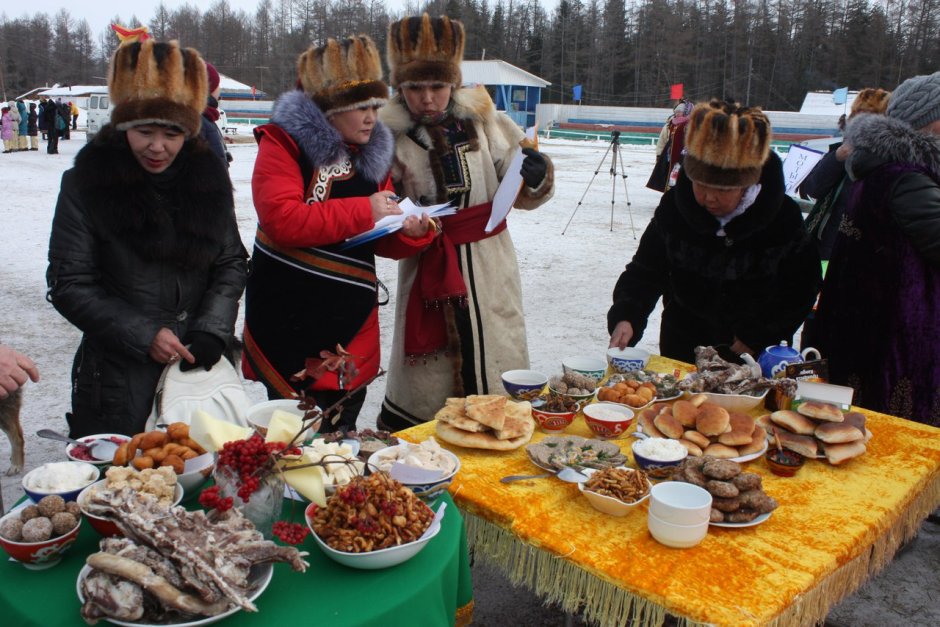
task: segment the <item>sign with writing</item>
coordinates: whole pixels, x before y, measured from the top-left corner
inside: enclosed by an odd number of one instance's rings
[[[783,171],[787,194],[796,195],[798,187],[825,154],[821,152],[798,144],[792,144],[783,165]]]

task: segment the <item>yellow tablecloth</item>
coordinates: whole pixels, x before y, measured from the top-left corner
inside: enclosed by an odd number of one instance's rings
[[[830,608],[890,561],[899,546],[914,535],[923,519],[940,504],[940,429],[861,409],[874,436],[865,455],[837,468],[819,460],[810,460],[793,479],[772,476],[762,458],[746,465],[748,470],[763,474],[765,490],[781,504],[768,521],[756,527],[734,529],[712,527],[701,545],[684,551],[659,545],[647,531],[645,505],[622,518],[609,517],[593,509],[575,486],[552,478],[501,484],[503,475],[538,473],[521,449],[510,452],[479,451],[443,444],[461,457],[462,467],[449,491],[466,515],[469,544],[476,554],[502,568],[515,583],[526,585],[548,601],[604,625],[659,624],[667,611],[688,625],[807,625],[823,619]],[[408,440],[421,441],[434,434],[434,421],[400,433]],[[688,370],[688,365],[655,356],[649,366],[659,371]],[[581,416],[567,429],[569,434],[591,435]],[[628,455],[632,437],[617,441]]]

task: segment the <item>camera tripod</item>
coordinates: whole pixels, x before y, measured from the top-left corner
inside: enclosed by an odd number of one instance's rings
[[[620,147],[620,130],[613,130],[611,134],[610,144],[605,152],[575,209],[572,213],[562,232],[563,236],[581,205],[595,179],[602,168],[608,154],[612,155],[611,164],[609,170],[612,185],[611,190],[611,208],[610,231],[613,232],[613,221],[618,172],[618,162],[619,164],[619,175],[623,185],[633,238],[637,239],[632,214],[632,208],[626,183],[627,175],[624,170]]]

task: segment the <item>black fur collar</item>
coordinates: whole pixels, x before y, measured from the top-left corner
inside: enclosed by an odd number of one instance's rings
[[[204,141],[197,137],[186,142],[170,169],[158,175],[149,174],[137,163],[128,146],[125,133],[107,125],[77,154],[74,167],[78,187],[88,212],[100,227],[128,246],[133,247],[144,260],[195,268],[207,267],[217,254],[223,237],[234,218],[234,206],[231,182],[221,160],[210,151]]]

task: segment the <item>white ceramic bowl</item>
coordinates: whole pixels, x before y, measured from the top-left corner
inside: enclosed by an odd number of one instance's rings
[[[183,489],[188,500],[199,495],[200,489],[209,478],[211,476],[217,462],[217,454],[211,454],[213,458],[212,463],[201,469],[177,475],[177,482]]]
[[[504,388],[509,395],[516,401],[533,401],[538,397],[544,388],[548,381],[548,377],[542,373],[532,370],[519,369],[507,371],[502,373],[501,377]]]
[[[764,392],[757,396],[742,394],[702,393],[707,397],[707,401],[713,403],[722,407],[729,411],[746,412],[759,406],[762,405],[767,395],[767,389]],[[685,392],[685,398],[689,398],[699,393]]]
[[[75,461],[55,462],[41,465],[27,473],[22,480],[22,486],[27,495],[34,503],[38,503],[43,497],[52,494],[60,495],[66,501],[75,501],[79,493],[85,488],[98,480],[100,476],[100,468],[88,462]],[[80,468],[85,477],[84,481],[67,490],[52,491],[30,487],[33,480],[38,474],[44,472],[47,467],[55,464],[61,464],[65,466]]]
[[[118,444],[125,442],[129,442],[131,438],[125,435],[110,433],[103,433],[77,438],[78,442],[88,443],[92,443],[98,440],[111,440]],[[73,455],[78,445],[69,443],[65,448],[67,458],[72,461],[83,461],[98,466],[106,466],[111,464],[113,460],[104,460],[82,459]],[[120,442],[115,441],[120,439]]]
[[[573,357],[567,357],[562,360],[563,373],[576,372],[588,376],[598,382],[605,376],[607,368],[607,364],[605,360],[600,358],[572,356]]]
[[[653,538],[663,545],[675,548],[689,548],[698,545],[707,535],[709,525],[707,520],[703,523],[692,525],[677,525],[663,521],[651,513],[648,514],[648,528]]]
[[[443,455],[451,459],[454,463],[454,470],[434,480],[412,482],[397,480],[420,496],[429,496],[442,490],[448,486],[461,467],[460,458],[449,450],[442,449]],[[378,450],[370,456],[365,467],[371,472],[379,471],[379,460],[388,457],[389,453],[401,450],[403,444],[399,444]],[[409,448],[415,445],[408,444]]]
[[[296,399],[280,399],[276,400],[265,401],[254,405],[248,409],[247,416],[247,421],[260,435],[265,436],[267,432],[267,428],[275,410],[281,410],[298,416],[303,419],[305,411],[298,408],[299,401]],[[304,436],[305,440],[313,437],[314,433],[308,429]]]
[[[676,481],[670,481],[657,484],[652,488],[650,499],[650,512],[662,521],[672,524],[681,525],[695,525],[709,522],[712,503],[712,496],[708,491],[698,486],[688,483]]]
[[[578,483],[579,489],[593,507],[599,511],[612,516],[619,517],[624,516],[645,500],[649,498],[649,492],[638,500],[632,503],[627,503],[618,499],[585,489],[584,483]],[[580,471],[589,478],[598,470],[587,468]],[[623,467],[619,469],[635,472],[631,469]],[[646,482],[651,486],[650,482]]]
[[[318,537],[312,526],[311,509],[315,504],[311,503],[305,510],[305,518],[313,538],[326,555],[338,563],[355,569],[373,570],[387,568],[403,563],[416,555],[438,534],[441,528],[441,522],[434,520],[425,535],[416,541],[401,545],[364,553],[351,553],[337,550],[330,547]]]
[[[644,369],[648,364],[650,357],[649,351],[634,347],[629,347],[621,349],[616,347],[608,348],[606,353],[608,362],[614,371],[622,374]]]

